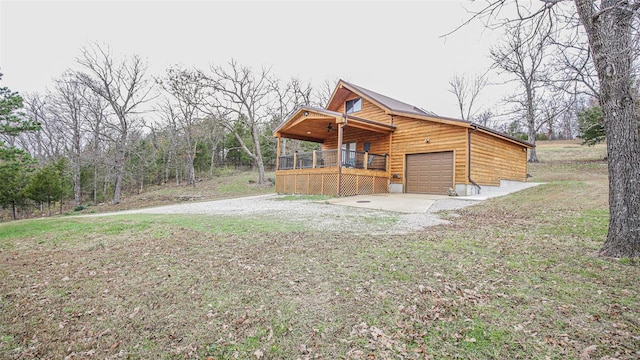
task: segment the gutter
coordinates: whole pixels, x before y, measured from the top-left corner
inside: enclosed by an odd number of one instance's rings
[[[468,181],[476,187],[479,195],[481,191],[481,186],[479,185],[472,179],[471,174],[471,151],[472,147],[471,145],[472,133],[478,131],[478,126],[474,124],[470,125],[475,128],[474,129],[468,131]]]

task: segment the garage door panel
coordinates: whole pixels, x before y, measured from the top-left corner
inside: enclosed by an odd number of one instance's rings
[[[413,193],[440,194],[447,194],[448,190],[453,185],[453,151],[447,152],[416,154],[407,155],[406,160],[406,165],[407,193]]]

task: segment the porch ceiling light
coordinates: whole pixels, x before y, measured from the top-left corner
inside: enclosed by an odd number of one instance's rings
[[[309,112],[308,111],[304,111],[303,115],[305,116],[305,117],[309,115]]]

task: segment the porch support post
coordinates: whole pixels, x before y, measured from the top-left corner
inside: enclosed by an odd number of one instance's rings
[[[296,169],[297,159],[298,161],[297,154],[298,156],[297,152],[298,151],[294,152],[293,159],[293,168],[294,170]]]
[[[367,170],[368,168],[368,164],[369,154],[370,153],[366,152],[364,154],[364,169]]]
[[[338,124],[338,132],[337,130],[338,136],[337,154],[338,172],[338,176],[337,195],[341,197],[342,183],[342,154],[343,132],[343,123],[339,123],[341,124]]]
[[[276,170],[279,170],[280,166],[279,165],[281,153],[281,144],[280,137],[278,134],[277,138],[277,142],[276,161]]]
[[[313,150],[312,161],[312,168],[314,168],[315,169],[317,165],[317,151],[315,150]]]

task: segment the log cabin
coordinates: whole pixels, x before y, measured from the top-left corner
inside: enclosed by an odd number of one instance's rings
[[[434,113],[344,81],[340,79],[325,109],[301,105],[273,131],[277,141],[275,185],[278,193],[342,196],[382,193],[401,193],[473,195],[500,186],[506,181],[527,182],[527,152],[533,145],[492,129],[467,121],[439,116]],[[302,153],[282,153],[281,139],[294,139],[319,143],[318,150]]]

